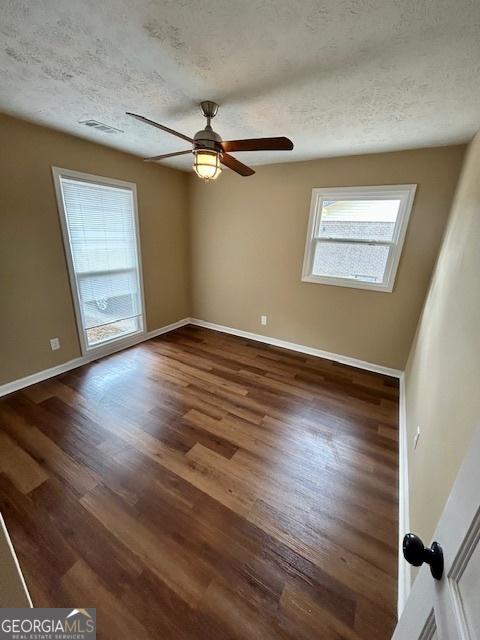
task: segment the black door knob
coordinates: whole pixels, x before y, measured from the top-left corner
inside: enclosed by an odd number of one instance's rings
[[[436,580],[440,580],[443,574],[444,566],[443,552],[441,547],[437,542],[433,542],[431,548],[425,547],[421,539],[413,533],[409,533],[404,536],[403,543],[403,553],[404,557],[411,565],[419,567],[425,562],[430,566],[431,574]]]

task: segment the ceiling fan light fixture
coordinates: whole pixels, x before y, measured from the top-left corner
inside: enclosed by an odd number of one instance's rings
[[[222,171],[220,163],[220,154],[215,151],[203,149],[194,150],[194,159],[193,168],[198,177],[208,182],[217,179],[221,172]]]
[[[155,127],[179,138],[191,144],[191,150],[187,150],[163,154],[145,159],[146,161],[155,162],[193,152],[194,157],[193,168],[198,177],[207,182],[216,180],[222,171],[221,164],[237,174],[244,177],[253,175],[255,171],[230,154],[230,152],[255,151],[288,151],[293,149],[293,142],[284,136],[235,140],[224,141],[219,134],[212,129],[211,120],[216,116],[218,109],[218,104],[212,101],[202,101],[201,110],[207,121],[205,128],[197,132],[193,138],[143,116],[130,112],[126,114],[139,121]]]

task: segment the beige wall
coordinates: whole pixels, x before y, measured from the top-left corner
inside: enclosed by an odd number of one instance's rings
[[[187,205],[187,177],[185,173],[142,162],[139,158],[0,114],[0,384],[67,361],[80,355],[78,340],[51,171],[52,165],[137,183],[146,306],[147,329],[152,330],[189,315]],[[61,339],[61,351],[50,351],[49,339],[55,336]]]
[[[405,376],[410,496],[410,528],[426,540],[430,540],[467,448],[474,428],[480,424],[480,134],[477,134],[468,151],[438,261],[409,358]],[[422,430],[417,448],[413,450],[413,439],[418,424]]]
[[[400,369],[404,367],[442,236],[465,150],[463,146],[438,148],[339,158],[258,167],[255,177],[243,178],[225,171],[215,185],[205,185],[194,176],[190,177],[190,199],[192,270],[192,315],[204,320],[266,335]],[[419,183],[393,294],[301,282],[301,272],[312,187],[396,184]],[[268,314],[268,327],[260,326],[260,314]]]

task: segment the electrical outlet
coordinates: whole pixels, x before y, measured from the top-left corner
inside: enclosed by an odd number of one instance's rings
[[[50,340],[51,351],[59,350],[60,348],[60,341],[58,337],[56,337],[51,339]]]
[[[418,425],[417,428],[414,438],[414,449],[418,448],[417,447],[418,441],[420,437],[420,428]]]
[[[267,316],[265,315],[261,315],[261,325],[266,326],[267,324]]]

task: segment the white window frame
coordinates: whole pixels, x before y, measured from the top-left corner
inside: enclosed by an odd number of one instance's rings
[[[306,282],[387,292],[392,292],[393,288],[416,190],[417,184],[403,184],[398,185],[349,187],[317,188],[312,189],[312,195],[302,274],[302,281]],[[316,235],[320,225],[323,200],[376,200],[395,199],[400,200],[400,205],[392,241],[364,240],[318,238]],[[390,247],[383,282],[377,283],[332,276],[316,275],[312,274],[316,243],[325,241],[330,242],[367,244],[372,245],[382,245]]]
[[[74,306],[78,334],[82,355],[96,353],[100,355],[110,353],[135,343],[146,334],[145,303],[143,282],[142,259],[138,213],[137,194],[136,184],[107,177],[100,176],[52,166],[52,172],[63,239],[65,256],[67,262],[71,292]],[[70,240],[63,195],[60,179],[62,177],[72,178],[79,181],[113,187],[118,187],[129,190],[132,194],[138,266],[138,273],[141,313],[139,320],[140,324],[140,329],[125,336],[115,337],[102,341],[100,344],[89,346],[86,339],[82,313],[70,244]]]

